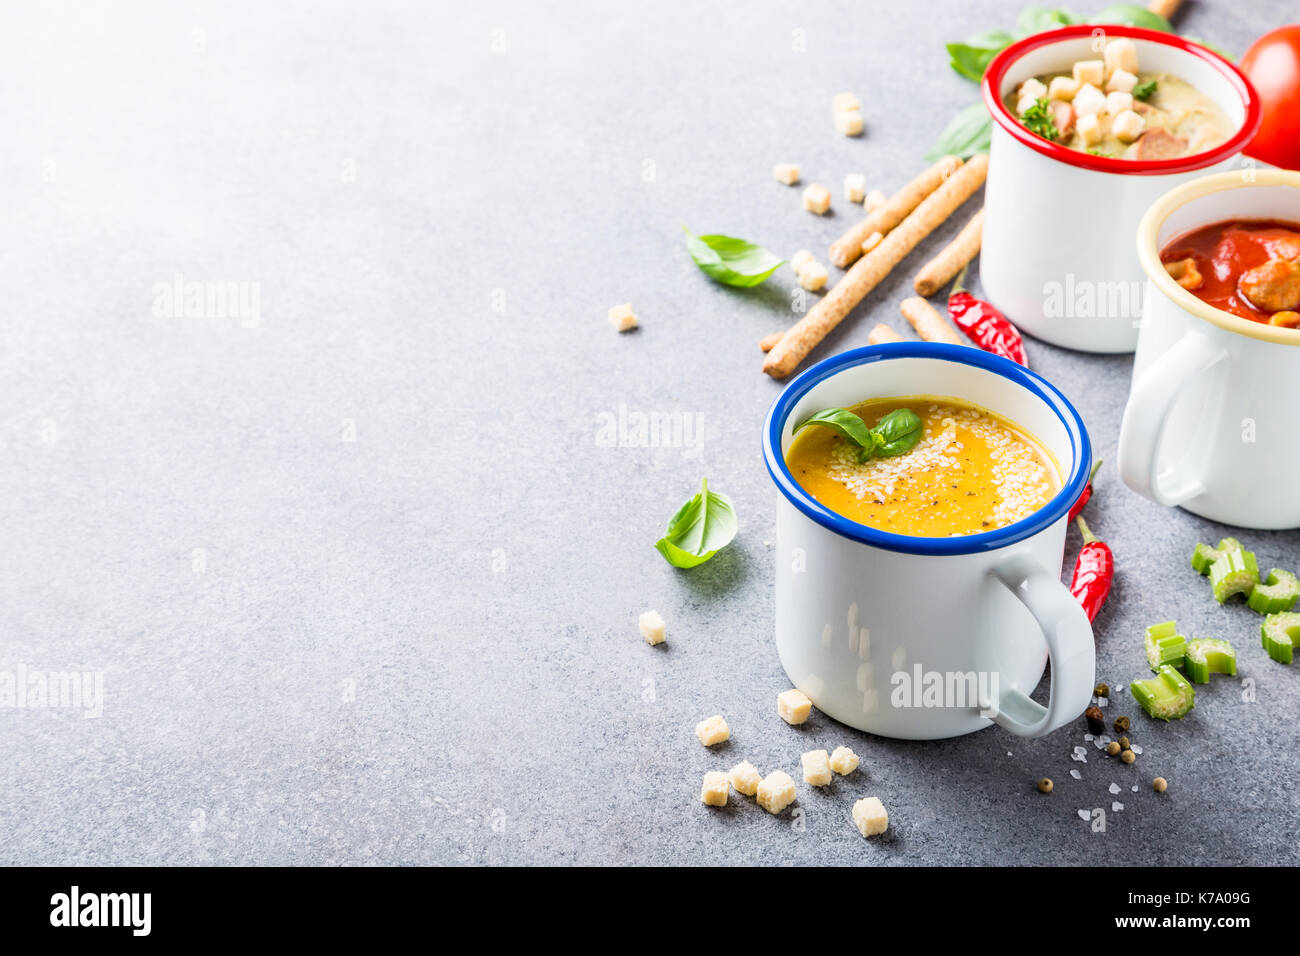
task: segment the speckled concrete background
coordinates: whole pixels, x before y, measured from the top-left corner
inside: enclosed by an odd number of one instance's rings
[[[6,543],[0,555],[0,672],[89,670],[103,675],[102,717],[54,707],[1,709],[0,860],[7,863],[1198,863],[1296,863],[1299,673],[1263,657],[1252,611],[1216,607],[1186,561],[1192,544],[1227,530],[1153,505],[1121,487],[1112,466],[1130,359],[1079,356],[1031,342],[1031,363],[1078,403],[1105,458],[1091,521],[1117,552],[1122,574],[1098,624],[1099,676],[1115,685],[1142,674],[1141,627],[1174,616],[1191,632],[1235,639],[1257,700],[1226,678],[1201,691],[1192,717],[1165,727],[1134,715],[1139,764],[1070,760],[1081,726],[1029,743],[995,729],[938,744],[876,740],[819,718],[796,730],[776,719],[773,696],[786,685],[771,638],[774,492],[759,457],[758,423],[780,388],[760,373],[759,337],[790,322],[788,271],[748,293],[710,284],[685,255],[679,225],[751,237],[782,253],[825,247],[848,223],[839,183],[854,170],[888,193],[911,177],[947,117],[977,94],[947,69],[942,42],[1014,21],[1019,3],[657,5],[647,14],[590,2],[547,13],[530,4],[121,5],[11,11],[0,37],[0,110],[7,119],[0,228],[6,307],[0,330],[0,482]],[[799,752],[842,742],[862,754],[864,770],[822,794],[801,786],[800,816],[772,818],[743,798],[719,812],[697,802],[701,773],[744,759],[797,774]],[[737,502],[742,533],[714,562],[686,574],[667,567],[650,545],[703,474]],[[158,316],[154,288],[177,277],[257,283],[260,308],[246,319]],[[1237,52],[1288,15],[1286,3],[1189,3],[1179,26]],[[621,408],[702,421],[701,439],[685,447],[610,447],[599,427]],[[914,269],[955,227],[919,251],[816,355],[861,344],[876,318],[894,323]],[[786,159],[835,190],[836,215],[815,219],[769,172]],[[862,96],[869,135],[852,141],[832,132],[827,103],[842,88]],[[893,816],[888,838],[863,842],[848,820],[854,798],[880,795]],[[1295,532],[1243,534],[1265,565],[1300,566]],[[710,754],[691,735],[696,720],[718,711],[732,723],[732,743]],[[636,613],[650,606],[668,619],[670,643],[650,649],[636,635]],[[639,333],[615,336],[604,311],[630,299],[643,319]],[[1095,834],[1076,812],[1123,802]],[[1032,788],[1044,773],[1058,781],[1050,798]],[[1145,786],[1158,773],[1172,785],[1162,798]]]

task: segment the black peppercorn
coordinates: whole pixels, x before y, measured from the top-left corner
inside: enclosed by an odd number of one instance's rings
[[[1104,716],[1099,708],[1093,706],[1088,708],[1084,713],[1090,732],[1095,735],[1099,735],[1105,732],[1105,723]]]

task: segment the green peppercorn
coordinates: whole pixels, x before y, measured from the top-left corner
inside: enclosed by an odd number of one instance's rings
[[[1127,732],[1131,726],[1129,718],[1126,716],[1120,716],[1115,720],[1114,725],[1115,731],[1122,734]]]
[[[1153,780],[1153,789],[1158,793],[1166,792],[1168,784],[1164,777],[1158,777]]]
[[[1106,751],[1109,755],[1114,756],[1118,755],[1121,751],[1122,748],[1118,742],[1112,741],[1107,746]]]
[[[1049,778],[1043,777],[1037,784],[1039,791],[1045,794],[1051,793],[1054,786],[1053,781]]]
[[[1108,698],[1110,693],[1109,686],[1103,682],[1097,684],[1093,693],[1095,697]]]
[[[1131,750],[1131,745],[1128,737],[1124,736],[1119,739],[1118,744],[1121,750],[1128,751],[1126,750]]]
[[[1131,750],[1125,750],[1120,754],[1120,759],[1127,764],[1132,764],[1136,759],[1136,754]]]

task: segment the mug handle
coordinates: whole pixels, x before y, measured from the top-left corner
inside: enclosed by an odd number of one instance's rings
[[[1200,332],[1187,332],[1175,345],[1161,356],[1134,384],[1123,415],[1118,450],[1118,468],[1122,479],[1130,488],[1166,507],[1178,506],[1205,491],[1202,480],[1193,474],[1172,485],[1163,484],[1156,468],[1169,410],[1195,374],[1207,371],[1227,358],[1227,351],[1214,345]]]
[[[1046,708],[1013,688],[1002,692],[996,702],[982,701],[983,715],[1021,737],[1042,737],[1075,718],[1088,707],[1095,684],[1095,647],[1091,625],[1083,608],[1056,575],[1051,575],[1035,558],[1019,554],[996,566],[992,573],[1034,616],[1046,640],[1051,668],[1049,700]]]

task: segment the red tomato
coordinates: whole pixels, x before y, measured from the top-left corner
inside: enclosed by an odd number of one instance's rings
[[[1239,64],[1259,93],[1262,109],[1262,123],[1258,133],[1245,152],[1262,161],[1293,170],[1300,169],[1300,23],[1279,28],[1263,36],[1252,45]]]

